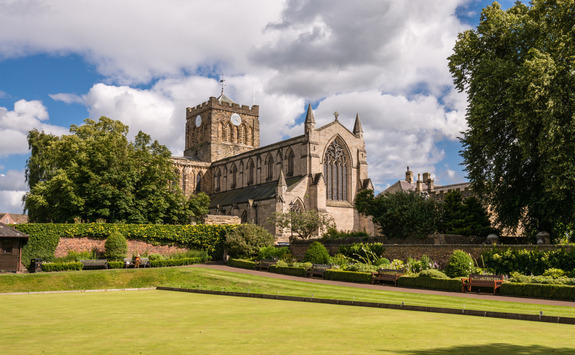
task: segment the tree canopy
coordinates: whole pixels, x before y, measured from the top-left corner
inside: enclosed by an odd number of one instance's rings
[[[98,122],[88,119],[80,126],[72,125],[69,135],[56,136],[35,130],[29,131],[28,138],[31,155],[27,162],[26,177],[30,190],[24,197],[25,207],[32,222],[71,222],[75,220],[88,221],[104,220],[108,222],[147,223],[188,223],[195,212],[200,211],[195,202],[187,201],[175,182],[178,177],[170,160],[171,154],[167,148],[156,141],[152,142],[150,136],[140,131],[133,142],[127,140],[128,126],[105,117],[101,117]],[[202,195],[200,205],[207,203]]]
[[[559,233],[558,226],[562,225],[572,229],[575,223],[575,0],[533,0],[529,6],[518,2],[504,12],[496,2],[484,9],[478,27],[460,34],[448,63],[457,89],[468,93],[467,120],[469,125],[462,139],[464,164],[473,189],[494,211],[501,227],[515,228],[522,223],[530,233],[543,230]]]
[[[472,196],[466,198],[458,191],[451,191],[446,194],[443,201],[440,206],[441,210],[441,221],[439,225],[439,231],[442,233],[481,236],[485,237],[490,233],[497,233],[496,229],[492,228],[490,220],[487,211],[477,198]]]
[[[290,242],[292,242],[297,238],[304,240],[310,239],[313,235],[316,235],[331,228],[335,228],[335,221],[329,214],[321,213],[316,210],[311,210],[301,211],[294,210],[284,213],[276,213],[269,219],[268,223],[273,224],[282,229],[288,229],[291,233],[290,238]]]

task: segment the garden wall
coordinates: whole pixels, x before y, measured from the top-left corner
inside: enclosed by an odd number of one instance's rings
[[[448,244],[444,245],[422,244],[386,244],[383,256],[389,260],[398,259],[405,261],[409,257],[420,259],[423,254],[427,255],[434,261],[438,263],[440,267],[444,267],[453,251],[459,249],[468,252],[477,262],[481,268],[481,262],[480,257],[482,252],[493,248],[493,245],[473,244]],[[496,247],[501,249],[530,250],[550,251],[560,249],[571,250],[575,249],[573,246],[555,245],[497,245]],[[290,251],[298,260],[303,258],[311,241],[297,242],[290,245]],[[325,245],[331,255],[335,255],[338,251],[340,246],[349,243],[326,243]]]
[[[102,240],[87,238],[69,238],[61,237],[54,253],[55,257],[63,257],[67,255],[69,251],[79,252],[97,250],[97,252],[103,254],[105,250],[104,245],[106,240]],[[147,253],[148,254],[156,253],[164,255],[174,253],[187,251],[189,249],[163,245],[153,245],[142,241],[128,240],[128,256]]]

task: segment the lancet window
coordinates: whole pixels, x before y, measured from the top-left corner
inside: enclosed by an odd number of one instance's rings
[[[344,149],[338,140],[336,139],[327,148],[324,158],[324,175],[326,183],[326,192],[328,200],[348,200],[348,182],[349,160],[346,155]]]

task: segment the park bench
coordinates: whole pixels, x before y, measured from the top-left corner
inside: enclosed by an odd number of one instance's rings
[[[376,272],[372,272],[372,284],[374,284],[378,281],[383,282],[393,282],[396,287],[397,285],[397,280],[398,280],[400,276],[404,275],[404,271],[403,270],[393,269],[380,269]]]
[[[504,281],[504,275],[486,275],[472,274],[467,278],[462,278],[462,291],[464,292],[471,291],[471,288],[474,287],[493,288],[493,294],[495,294],[497,289],[499,288]]]
[[[255,269],[258,270],[265,270],[269,271],[270,266],[274,265],[277,263],[277,259],[264,259],[255,262]]]
[[[143,268],[147,267],[151,267],[151,263],[149,259],[150,258],[140,258],[140,262],[139,267],[143,267]],[[126,268],[133,267],[135,267],[135,260],[132,258],[124,258],[124,264]]]
[[[312,267],[306,270],[306,277],[321,276],[323,279],[326,270],[330,269],[332,265],[324,264],[313,264]]]
[[[83,269],[90,268],[103,268],[108,269],[108,261],[105,259],[89,259],[85,260],[80,260],[80,261],[83,265]]]

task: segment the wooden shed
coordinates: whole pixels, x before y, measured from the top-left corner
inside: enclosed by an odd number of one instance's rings
[[[17,272],[22,271],[21,260],[21,256],[22,248],[28,240],[29,236],[21,232],[2,223],[0,223],[0,272]]]

